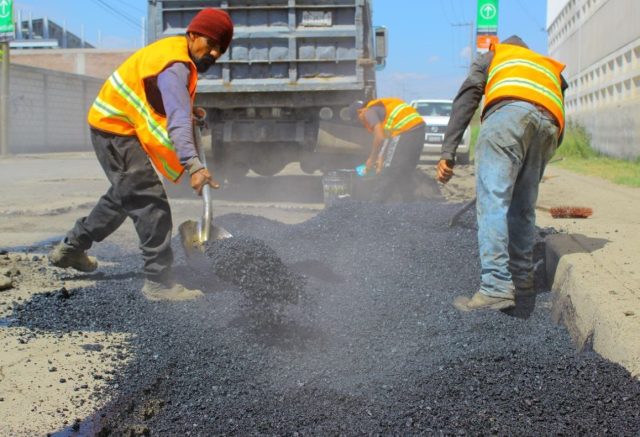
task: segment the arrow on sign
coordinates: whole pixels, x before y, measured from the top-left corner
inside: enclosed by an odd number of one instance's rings
[[[10,4],[8,0],[0,0],[0,17],[4,18],[9,16],[9,15],[11,11]]]
[[[481,8],[481,13],[483,18],[488,19],[489,19],[493,18],[496,14],[496,9],[493,5],[489,4],[487,4]]]

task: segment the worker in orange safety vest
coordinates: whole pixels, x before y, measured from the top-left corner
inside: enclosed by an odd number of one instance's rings
[[[455,161],[455,152],[465,130],[484,96],[481,127],[475,150],[478,237],[481,265],[481,282],[479,290],[471,297],[461,296],[454,299],[454,306],[463,312],[484,309],[502,310],[515,307],[515,295],[529,295],[533,293],[533,250],[535,239],[535,208],[539,186],[545,167],[561,142],[565,126],[564,105],[564,91],[568,87],[561,73],[565,67],[562,63],[529,49],[519,37],[513,36],[498,44],[492,45],[490,51],[477,59],[454,100],[452,112],[443,142],[441,157],[437,167],[437,179],[444,184],[452,178]]]
[[[373,135],[370,153],[361,173],[379,175],[372,197],[372,201],[383,202],[389,199],[395,192],[399,192],[403,201],[413,201],[412,175],[417,165],[423,148],[425,135],[425,124],[419,113],[412,107],[401,99],[393,97],[373,99],[366,104],[361,101],[353,102],[348,108],[346,114],[348,119],[357,120]]]
[[[188,289],[174,280],[172,271],[173,255],[171,247],[172,217],[166,193],[157,173],[176,183],[185,172],[189,174],[191,188],[199,195],[207,184],[217,189],[219,185],[199,159],[194,140],[194,99],[199,72],[205,72],[227,50],[233,35],[233,24],[228,13],[220,9],[206,8],[197,13],[186,29],[186,34],[163,38],[135,52],[107,79],[90,109],[88,116],[92,143],[98,159],[111,185],[87,217],[80,218],[66,236],[49,254],[50,263],[61,268],[69,267],[86,272],[97,269],[97,260],[85,253],[94,243],[101,241],[115,231],[127,217],[132,218],[139,240],[144,262],[145,281],[141,291],[148,300],[190,300],[202,295],[201,291]]]

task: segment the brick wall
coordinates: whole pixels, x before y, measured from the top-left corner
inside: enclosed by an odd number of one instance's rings
[[[10,64],[10,75],[9,118],[10,127],[9,138],[9,151],[14,154],[25,153],[83,151],[92,150],[86,117],[89,108],[103,83],[102,79],[19,65]]]
[[[129,50],[107,50],[85,49],[56,49],[52,50],[11,50],[11,63],[36,67],[71,73],[105,79],[135,51]]]

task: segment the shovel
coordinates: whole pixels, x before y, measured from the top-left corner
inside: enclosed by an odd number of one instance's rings
[[[203,188],[202,194],[203,202],[203,211],[202,216],[199,221],[188,220],[180,224],[178,229],[181,237],[181,242],[189,263],[198,268],[207,267],[207,259],[204,254],[205,244],[209,241],[231,238],[232,234],[225,230],[224,228],[213,225],[212,220],[213,215],[210,195],[211,191],[211,187],[207,183]],[[194,135],[195,145],[198,151],[199,159],[206,169],[206,159],[202,143],[201,130],[204,119],[204,114],[196,119],[196,123],[194,127]]]

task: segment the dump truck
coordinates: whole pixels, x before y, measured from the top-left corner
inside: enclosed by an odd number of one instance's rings
[[[206,7],[221,8],[229,13],[234,23],[234,38],[228,51],[210,68],[199,77],[195,104],[207,109],[207,120],[211,133],[211,146],[207,152],[207,160],[217,173],[230,179],[243,177],[250,170],[262,176],[273,176],[291,162],[298,162],[304,172],[348,167],[360,162],[367,155],[369,142],[364,131],[347,120],[345,109],[354,100],[368,100],[376,96],[376,71],[385,65],[387,38],[386,28],[372,26],[372,0],[192,0],[170,1],[148,0],[148,34],[149,42],[171,35],[184,34],[189,23],[199,10]]]

